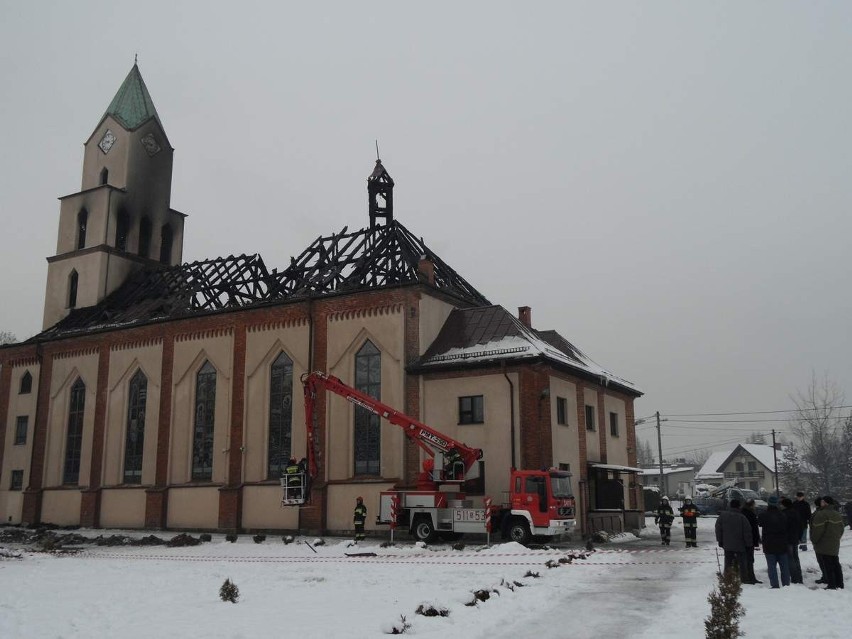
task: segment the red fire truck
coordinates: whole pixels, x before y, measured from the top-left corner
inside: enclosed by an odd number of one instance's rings
[[[479,498],[477,506],[460,491],[464,482],[477,477],[482,450],[470,447],[347,385],[337,378],[320,372],[302,375],[305,400],[305,413],[309,454],[307,475],[301,483],[307,489],[289,498],[284,477],[285,495],[284,504],[300,505],[307,498],[311,480],[316,474],[314,450],[314,411],[317,394],[324,390],[334,393],[403,429],[406,436],[428,454],[416,490],[391,490],[381,492],[377,523],[397,526],[406,530],[418,540],[428,542],[440,537],[447,540],[456,539],[465,533],[484,533],[489,530],[500,531],[503,537],[525,544],[534,536],[552,537],[570,532],[575,525],[575,506],[570,473],[554,469],[542,470],[510,470],[506,502],[490,504],[490,499]]]

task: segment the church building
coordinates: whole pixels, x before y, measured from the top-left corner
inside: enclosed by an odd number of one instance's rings
[[[362,229],[322,235],[281,269],[268,268],[259,255],[241,255],[183,263],[183,238],[193,219],[170,207],[173,149],[138,67],[134,65],[85,144],[81,191],[60,198],[56,252],[48,261],[42,331],[25,342],[0,347],[0,517],[4,523],[143,529],[333,533],[351,530],[354,499],[361,495],[368,508],[367,530],[383,530],[375,521],[380,491],[415,485],[425,454],[397,428],[334,395],[318,396],[313,454],[318,468],[308,505],[282,508],[280,478],[291,457],[305,457],[308,449],[301,375],[321,370],[464,443],[484,450],[477,479],[464,486],[469,497],[505,499],[510,468],[558,468],[572,471],[581,532],[641,527],[641,488],[637,481],[634,400],[642,394],[634,384],[602,368],[556,331],[534,329],[531,308],[522,305],[516,314],[492,303],[401,223],[393,204],[394,181],[379,159],[368,178]]]

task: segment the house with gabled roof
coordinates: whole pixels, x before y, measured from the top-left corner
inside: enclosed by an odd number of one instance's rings
[[[581,531],[620,530],[641,526],[641,493],[637,482],[633,401],[642,393],[633,383],[605,369],[554,330],[534,330],[529,307],[521,306],[517,317],[489,300],[398,220],[393,204],[394,181],[379,159],[367,179],[369,225],[320,237],[280,269],[269,267],[259,255],[239,255],[182,263],[183,239],[189,218],[170,207],[173,149],[136,64],[84,145],[82,191],[61,198],[56,255],[49,257],[43,331],[25,342],[0,348],[0,516],[5,522],[183,530],[332,532],[350,530],[354,498],[358,496],[376,513],[380,491],[416,485],[424,453],[400,431],[336,396],[318,397],[313,450],[318,472],[308,505],[282,509],[279,479],[290,458],[305,456],[308,446],[299,378],[320,369],[457,439],[485,451],[478,478],[464,487],[470,497],[502,499],[510,468],[560,467],[573,471]]]
[[[713,453],[704,464],[696,476],[696,481],[717,486],[725,482],[736,481],[738,486],[758,492],[773,492],[775,488],[775,474],[776,454],[778,463],[782,460],[783,450],[774,448],[770,445],[756,444],[740,444],[732,449]]]

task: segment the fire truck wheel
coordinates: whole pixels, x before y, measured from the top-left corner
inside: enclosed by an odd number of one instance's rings
[[[434,541],[437,536],[430,518],[427,516],[420,516],[415,522],[413,529],[413,536],[419,541],[427,543]]]
[[[509,540],[525,545],[531,540],[531,535],[529,527],[526,521],[519,519],[513,521],[509,529]]]

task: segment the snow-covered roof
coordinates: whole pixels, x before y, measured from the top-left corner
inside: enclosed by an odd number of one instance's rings
[[[453,310],[436,339],[416,365],[420,369],[471,363],[481,364],[516,359],[543,358],[579,371],[595,378],[603,385],[615,384],[636,394],[642,394],[635,384],[615,374],[596,363],[579,349],[554,331],[538,331],[529,327],[499,305]]]
[[[718,469],[722,464],[730,455],[733,449],[717,452],[713,452],[696,474],[696,479],[723,479],[723,474]]]
[[[687,472],[695,470],[693,466],[681,466],[677,467],[663,467],[663,475],[668,475],[674,473]],[[655,468],[643,468],[640,474],[644,476],[657,476],[660,474],[659,467]]]

